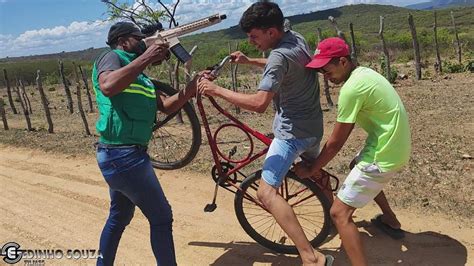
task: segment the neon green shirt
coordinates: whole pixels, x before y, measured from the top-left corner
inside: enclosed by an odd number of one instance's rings
[[[383,172],[394,171],[398,170],[404,166],[408,162],[411,150],[411,139],[407,113],[399,96],[390,83],[381,75],[370,68],[362,67],[357,67],[352,73],[341,89],[338,104],[338,113],[337,122],[346,123],[354,123],[364,129],[368,134],[365,145],[360,154],[360,159],[357,165],[360,169],[375,162]]]

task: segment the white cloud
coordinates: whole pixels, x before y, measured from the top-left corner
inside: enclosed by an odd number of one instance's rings
[[[16,37],[9,35],[0,35],[0,46],[4,48],[0,52],[0,57],[11,56],[32,55],[46,53],[52,53],[64,51],[71,51],[89,48],[90,47],[101,47],[105,46],[105,41],[110,22],[97,21],[91,22],[73,22],[67,26],[57,26],[53,28],[44,28],[36,30],[30,30],[23,33]]]
[[[67,26],[59,26],[51,28],[32,30],[27,31],[18,36],[4,35],[0,35],[0,58],[7,56],[17,56],[50,53],[55,53],[63,51],[72,51],[84,49],[91,47],[104,47],[108,29],[112,25],[108,22],[94,21],[96,22],[73,22]],[[216,25],[205,30],[216,30],[237,25],[242,13],[255,1],[249,0],[181,0],[176,11],[176,20],[183,24],[217,13],[223,14],[227,14],[227,19]],[[309,0],[305,1],[299,0],[278,0],[274,2],[279,4],[285,16],[288,16],[322,10],[339,6],[346,4],[371,3],[375,2],[383,4],[388,4],[389,0]],[[154,0],[149,3],[155,9],[163,9]],[[401,5],[409,2],[416,2],[422,0],[399,0]],[[168,23],[163,23],[166,29]]]

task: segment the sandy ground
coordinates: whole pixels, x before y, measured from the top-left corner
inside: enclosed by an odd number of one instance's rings
[[[0,245],[12,241],[19,243],[23,249],[97,249],[100,233],[108,213],[108,189],[93,158],[68,156],[0,146]],[[218,199],[218,209],[213,213],[203,213],[203,207],[212,200],[213,182],[210,177],[186,171],[156,171],[174,211],[174,233],[178,264],[183,265],[300,265],[299,258],[291,255],[275,254],[255,243],[240,227],[233,211],[233,195],[221,189]],[[371,265],[474,265],[474,232],[472,223],[461,222],[442,215],[428,215],[400,209],[396,210],[404,228],[408,233],[405,239],[397,241],[391,239],[370,224],[370,220],[378,211],[373,204],[356,213],[355,219],[360,228]],[[137,211],[134,219],[123,235],[116,259],[117,265],[153,265],[154,261],[149,242],[149,230],[147,222],[141,212]],[[337,236],[319,248],[323,253],[335,255],[335,265],[349,265],[345,254],[340,247],[340,241]],[[45,260],[45,265],[95,264],[95,259],[57,260]]]

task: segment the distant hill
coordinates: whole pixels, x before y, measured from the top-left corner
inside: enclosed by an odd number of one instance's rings
[[[331,28],[326,19],[330,16],[343,19],[340,24],[344,27],[351,21],[355,26],[356,30],[365,31],[374,31],[378,26],[379,15],[385,15],[386,20],[387,29],[395,27],[399,29],[406,26],[401,24],[396,25],[392,22],[398,22],[408,14],[408,12],[414,12],[407,8],[384,5],[374,5],[358,4],[304,14],[292,16],[288,17],[294,27],[299,28],[298,25],[307,23],[326,29]],[[223,43],[234,40],[244,40],[246,36],[237,25],[226,29],[192,35],[182,38],[182,42],[191,46],[195,44],[214,46],[216,42]],[[102,52],[106,47],[101,48],[90,48],[83,50],[71,52],[64,52],[51,54],[16,57],[9,57],[0,59],[0,63],[36,60],[56,60],[60,59],[85,61],[92,60]],[[439,6],[458,5],[474,5],[474,0],[434,0],[429,4]],[[421,19],[418,15],[425,17],[429,17],[431,13],[416,13],[415,20],[417,26],[426,27],[431,26],[431,20]],[[468,9],[463,9],[458,11],[471,16],[469,24],[474,24],[472,17],[474,17],[473,6]],[[439,24],[443,26],[443,19],[441,13],[439,16]],[[413,9],[415,5],[409,7]],[[313,31],[317,28],[313,28]]]
[[[420,3],[406,6],[406,7],[411,9],[426,10],[438,9],[450,7],[470,6],[474,6],[474,0],[432,0],[434,1]]]
[[[16,57],[8,57],[0,59],[0,63],[13,62],[35,61],[42,60],[72,60],[85,61],[92,60],[102,52],[106,49],[106,47],[100,48],[94,48],[93,47],[83,50],[76,51],[70,52],[65,52],[49,54],[39,55],[24,56]]]
[[[412,42],[407,20],[409,12],[413,15],[423,56],[433,56],[433,12],[428,10],[416,10],[400,7],[384,5],[371,5],[359,4],[298,15],[289,17],[294,30],[302,33],[313,50],[317,39],[316,28],[322,28],[323,38],[335,35],[335,31],[328,20],[328,16],[335,17],[341,30],[343,30],[350,42],[349,29],[349,23],[353,23],[357,47],[362,60],[378,63],[381,54],[380,43],[378,36],[380,15],[385,17],[385,37],[389,49],[393,50],[392,61],[407,62],[413,59]],[[202,69],[215,64],[229,53],[229,44],[239,45],[239,49],[252,56],[260,54],[246,42],[246,36],[238,27],[234,26],[226,29],[196,34],[181,38],[183,45],[189,49],[198,44],[198,49],[194,56],[193,64],[196,69]],[[105,48],[91,48],[80,51],[33,56],[15,57],[0,59],[0,68],[6,68],[12,76],[20,76],[33,82],[36,75],[36,69],[39,69],[53,81],[57,78],[57,60],[61,59],[68,64],[75,61],[90,70],[93,59],[103,51]],[[455,16],[460,38],[464,45],[463,52],[473,55],[474,51],[474,6],[442,9],[438,10],[438,37],[441,49],[451,57],[454,36],[451,21],[450,11],[453,11]],[[66,73],[68,69],[66,64]]]

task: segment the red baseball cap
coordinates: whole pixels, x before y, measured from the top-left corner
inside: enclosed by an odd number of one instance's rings
[[[314,68],[318,69],[324,67],[332,58],[348,56],[350,54],[349,47],[344,40],[338,37],[333,37],[322,40],[318,45],[313,58],[311,62],[305,66],[309,68]]]

